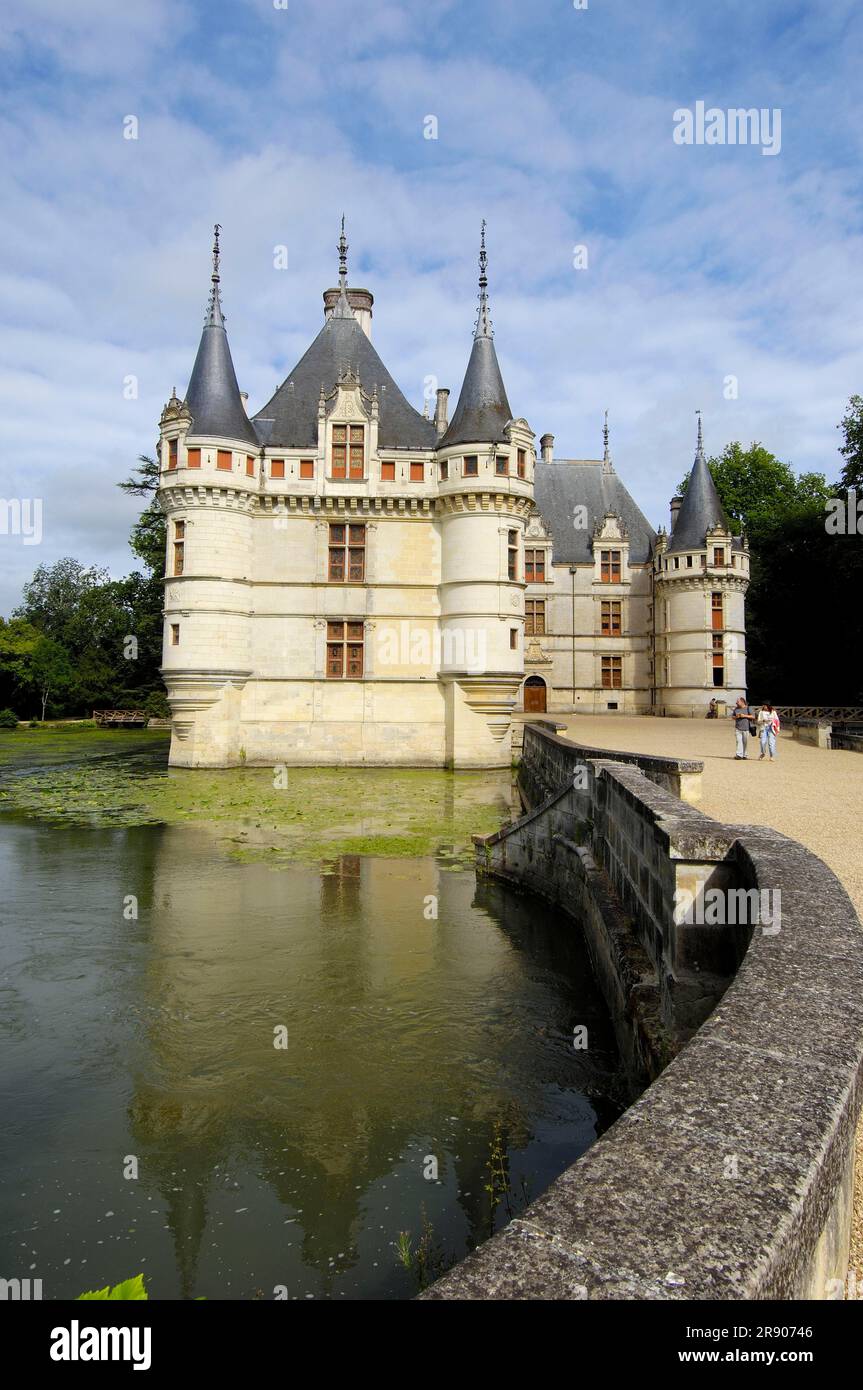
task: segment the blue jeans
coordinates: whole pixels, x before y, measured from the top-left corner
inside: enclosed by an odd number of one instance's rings
[[[775,730],[771,727],[767,726],[762,728],[760,735],[760,742],[761,754],[763,755],[768,751],[772,760],[776,755],[776,737]]]

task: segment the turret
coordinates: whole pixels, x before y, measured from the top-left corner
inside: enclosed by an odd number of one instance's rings
[[[489,305],[485,225],[483,221],[479,262],[479,305],[471,353],[455,411],[437,446],[440,475],[442,680],[446,683],[453,758],[459,765],[488,765],[506,761],[512,712],[524,674],[524,525],[532,503],[533,436],[525,420],[513,418],[496,352]]]
[[[167,518],[165,621],[162,672],[173,714],[171,764],[225,766],[242,760],[239,745],[241,691],[251,671],[248,583],[252,570],[251,516],[259,486],[259,442],[239,389],[229,348],[220,299],[220,227],[215,225],[211,286],[204,326],[185,398],[181,403],[174,395],[161,415],[162,460],[159,499]]]
[[[749,581],[749,555],[743,539],[735,534],[723,508],[704,454],[701,416],[699,411],[696,453],[683,498],[671,499],[671,532],[658,538],[655,555],[656,710],[663,715],[702,715],[711,697],[728,706],[746,690],[744,601]]]

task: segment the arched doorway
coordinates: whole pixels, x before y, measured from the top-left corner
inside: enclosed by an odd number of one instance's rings
[[[525,713],[545,713],[547,705],[547,690],[545,681],[541,676],[532,675],[527,678],[524,685],[524,698],[523,707]]]

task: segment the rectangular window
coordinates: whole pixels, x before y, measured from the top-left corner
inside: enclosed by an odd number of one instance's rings
[[[711,595],[711,626],[713,631],[721,631],[724,626],[723,603],[723,597],[722,592],[713,592]]]
[[[619,583],[621,579],[621,558],[622,552],[618,550],[600,550],[600,572],[601,582],[612,583]]]
[[[352,479],[364,477],[364,427],[351,425],[350,430],[350,448],[349,475]]]
[[[329,528],[329,554],[328,577],[331,582],[363,583],[365,578],[365,558],[366,528],[364,524],[331,524]]]
[[[169,441],[169,457],[168,466],[170,470],[176,469],[178,465],[178,440],[175,438]]]
[[[544,635],[546,631],[546,607],[545,600],[527,600],[525,606],[525,636],[532,636]]]
[[[327,621],[327,634],[326,673],[328,678],[359,678],[364,674],[364,622]]]
[[[526,451],[523,449],[518,449],[517,454],[517,473],[519,478],[525,478],[526,474]]]
[[[545,582],[545,551],[538,549],[525,549],[525,578],[527,582]]]
[[[497,456],[495,462],[495,472],[497,476],[508,476],[509,470],[509,461],[507,456]]]
[[[332,438],[331,477],[338,479],[344,479],[347,475],[347,426],[333,426]]]
[[[724,683],[724,661],[723,638],[722,634],[714,634],[712,640],[712,666],[713,682],[714,686],[722,686]]]
[[[508,577],[510,581],[518,579],[518,531],[514,529],[508,530]]]
[[[179,624],[170,624],[170,641],[172,646],[179,646],[179,641],[180,629]]]
[[[449,461],[445,460],[440,463],[439,468],[440,481],[444,481],[448,480],[449,474]]]
[[[299,470],[299,477],[302,479],[314,479],[315,475],[315,463],[313,459],[305,459],[300,461]]]
[[[219,470],[230,471],[232,467],[232,455],[230,451],[219,450],[217,453],[217,467]]]
[[[608,689],[618,689],[622,687],[622,657],[616,656],[603,656],[602,661],[602,687]]]
[[[693,568],[693,555],[686,555],[686,568]]]
[[[176,521],[174,525],[173,570],[174,576],[178,577],[183,575],[184,571],[184,559],[185,521]]]
[[[274,479],[284,479],[285,475],[285,463],[284,459],[272,459],[270,467],[270,476]]]
[[[191,469],[201,467],[201,448],[189,448],[187,451],[187,466]]]
[[[622,605],[620,601],[602,601],[601,608],[601,632],[603,636],[620,636],[622,628]]]
[[[246,472],[247,476],[254,476],[255,470],[254,464],[255,462],[253,456],[246,456]]]
[[[395,481],[395,461],[386,461],[381,463],[381,477],[382,481]]]
[[[424,464],[421,462],[410,462],[410,480],[413,482],[424,482]]]
[[[512,650],[516,650],[518,645],[518,628],[510,628],[510,647]]]
[[[714,567],[724,567],[725,563],[725,555],[724,548],[719,547],[715,547],[713,551],[713,563]]]
[[[478,475],[478,456],[466,456],[463,461],[463,472],[465,477],[474,477]]]

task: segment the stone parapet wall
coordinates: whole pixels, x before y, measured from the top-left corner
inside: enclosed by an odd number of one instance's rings
[[[598,977],[614,1014],[629,1026],[629,1062],[655,1078],[616,1124],[514,1221],[426,1291],[428,1299],[763,1299],[836,1297],[847,1271],[853,1185],[854,1135],[863,1096],[863,932],[851,902],[833,873],[805,847],[770,829],[715,822],[650,781],[646,771],[607,753],[594,759],[535,724],[526,728],[523,776],[536,793],[553,766],[568,763],[568,780],[509,828],[478,841],[479,870],[546,895],[585,931]],[[669,893],[686,880],[781,895],[781,920],[745,929],[675,923],[668,913]],[[674,1056],[675,1048],[694,1020],[692,984],[700,974],[708,984],[703,1022]]]

